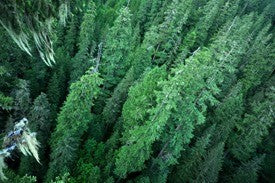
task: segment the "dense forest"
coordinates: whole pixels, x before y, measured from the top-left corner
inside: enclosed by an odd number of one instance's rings
[[[275,182],[275,9],[275,0],[22,0],[1,0],[0,5],[0,154],[0,182],[9,183],[32,183],[36,182],[55,183],[124,183],[212,183],[216,182],[229,183]]]

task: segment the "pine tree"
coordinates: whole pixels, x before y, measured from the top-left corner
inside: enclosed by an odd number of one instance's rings
[[[76,159],[78,150],[80,145],[80,138],[88,128],[88,124],[90,123],[92,118],[91,109],[94,100],[98,95],[100,91],[99,85],[101,85],[102,81],[99,77],[99,73],[90,74],[88,71],[86,75],[82,76],[80,80],[71,85],[69,94],[63,107],[62,108],[57,120],[57,126],[55,131],[52,137],[51,144],[52,149],[50,167],[48,171],[47,178],[48,181],[59,175],[61,175],[71,170]]]
[[[110,30],[107,36],[105,46],[102,57],[102,64],[100,69],[102,73],[105,80],[104,85],[106,89],[112,90],[119,82],[125,75],[127,71],[130,67],[130,62],[128,58],[127,58],[130,52],[133,48],[132,30],[131,19],[131,13],[127,7],[123,7],[120,11],[117,19],[115,20],[114,25]]]
[[[210,145],[212,139],[214,139],[213,136],[215,130],[215,126],[211,126],[210,128],[206,130],[202,136],[197,139],[193,147],[186,147],[186,149],[182,154],[178,164],[171,173],[171,174],[168,180],[170,182],[191,182],[197,175],[199,170],[199,166],[207,152],[207,150]]]
[[[206,156],[205,155],[204,160],[199,166],[199,171],[197,175],[196,174],[196,179],[190,182],[208,182],[213,183],[218,181],[219,170],[220,171],[222,167],[223,157],[223,153],[224,145],[223,143],[219,143],[219,144],[210,149]]]
[[[258,145],[262,140],[264,136],[268,135],[268,130],[274,122],[274,114],[273,110],[274,106],[274,87],[271,87],[269,91],[266,95],[267,98],[259,101],[254,101],[250,105],[251,109],[251,113],[246,113],[244,118],[241,124],[237,128],[237,132],[232,134],[228,145],[231,153],[239,160],[245,160],[249,159],[254,152],[255,152]]]
[[[0,108],[4,109],[5,110],[10,110],[12,108],[13,104],[13,98],[11,97],[5,96],[4,94],[0,93]]]
[[[63,47],[61,47],[56,50],[56,57],[57,63],[55,67],[52,71],[52,74],[50,79],[49,80],[47,90],[47,94],[51,107],[52,119],[56,119],[57,113],[59,112],[59,108],[66,98],[68,87],[68,82],[69,68],[68,63],[69,65],[70,59],[68,55],[67,56]]]
[[[78,49],[79,49],[73,60],[71,76],[71,83],[76,81],[84,74],[85,74],[86,70],[91,67],[93,63],[92,62],[93,55],[96,45],[94,41],[95,37],[94,36],[95,24],[95,8],[95,3],[91,0],[89,3],[86,11],[83,18],[83,22],[81,23],[80,30],[79,40]]]
[[[247,162],[246,163],[242,163],[240,167],[237,169],[235,173],[230,180],[230,182],[234,183],[237,182],[254,183],[258,182],[258,173],[261,165],[264,159],[264,156],[262,155],[263,156],[255,157]]]
[[[6,0],[0,4],[3,14],[0,18],[0,116],[0,137],[5,138],[4,145],[12,142],[7,142],[8,136],[21,137],[20,131],[13,131],[15,121],[27,116],[32,131],[36,131],[40,144],[39,155],[42,165],[34,162],[32,158],[18,155],[17,151],[11,146],[0,149],[0,160],[4,160],[8,168],[3,171],[9,179],[5,182],[49,182],[53,183],[100,182],[158,183],[171,182],[272,182],[274,178],[274,111],[274,30],[273,21],[275,17],[273,0],[94,0],[71,1],[31,0],[11,3]],[[57,17],[61,17],[63,24],[59,24]],[[2,157],[9,151],[10,157]],[[64,24],[66,18],[69,24]],[[42,59],[46,64],[38,61]]]
[[[205,119],[204,113],[207,111],[207,102],[214,106],[217,102],[214,96],[220,91],[217,85],[223,81],[223,74],[227,72],[233,72],[239,61],[240,56],[247,45],[246,41],[236,47],[236,43],[240,38],[240,36],[246,36],[252,24],[248,20],[252,18],[251,15],[238,20],[238,24],[233,27],[231,23],[233,30],[221,33],[211,47],[211,49],[205,49],[188,59],[185,64],[181,64],[174,70],[172,75],[165,81],[161,83],[162,91],[157,92],[156,106],[149,111],[150,115],[149,119],[144,125],[129,131],[129,139],[120,149],[117,156],[115,173],[121,177],[125,177],[128,172],[140,171],[145,167],[144,162],[149,159],[152,152],[152,146],[155,141],[161,139],[161,147],[151,167],[154,167],[156,162],[160,164],[159,169],[165,169],[171,165],[175,164],[185,143],[189,143],[195,126],[204,123]],[[168,131],[165,130],[168,135],[161,135],[166,127]],[[224,46],[224,42],[227,38],[228,40]],[[243,21],[247,23],[243,26]],[[240,32],[243,34],[239,34],[234,34]],[[169,120],[169,125],[167,126]]]
[[[22,118],[27,116],[29,112],[30,108],[31,101],[30,96],[30,92],[29,90],[27,81],[23,80],[19,80],[18,87],[19,88],[15,91],[14,102],[15,106],[14,107],[15,110],[14,117],[18,118]]]
[[[204,43],[209,35],[213,33],[208,30],[216,23],[216,19],[219,14],[221,7],[224,3],[224,1],[222,0],[211,0],[206,3],[204,7],[203,5],[202,13],[201,17],[194,27],[194,28],[189,31],[185,37],[181,46],[181,50],[180,57],[178,59],[182,60],[189,56],[186,55],[190,55],[190,51],[194,50],[204,45]]]
[[[127,138],[128,140],[127,134],[130,130],[135,128],[135,127],[144,125],[145,120],[146,120],[148,115],[148,111],[151,107],[155,105],[155,97],[156,99],[155,92],[157,91],[161,88],[158,87],[158,82],[164,80],[166,76],[166,71],[164,67],[161,68],[158,67],[146,72],[140,82],[130,88],[127,101],[124,103],[122,112],[124,136],[125,142]]]
[[[39,156],[41,163],[41,165],[38,164],[33,157],[27,156],[22,157],[21,160],[19,171],[21,175],[26,175],[24,174],[33,175],[41,179],[46,172],[47,158],[47,153],[46,153],[48,145],[48,139],[50,135],[51,124],[50,113],[50,105],[48,101],[47,96],[43,93],[40,94],[34,101],[30,113],[29,118],[30,124],[29,124],[31,131],[35,131],[37,134],[37,140],[39,141],[40,145],[39,152]]]
[[[174,0],[166,9],[165,13],[165,17],[163,23],[156,25],[151,26],[148,31],[145,35],[144,43],[148,49],[152,50],[153,54],[152,55],[153,60],[152,62],[156,64],[161,64],[168,63],[172,62],[181,42],[181,34],[183,27],[187,24],[192,8],[192,0],[185,1],[179,0]]]
[[[7,171],[6,173],[5,171],[5,175],[6,175],[8,179],[3,181],[3,183],[8,183],[13,182],[18,183],[16,182],[20,183],[18,182],[23,183],[33,183],[37,182],[37,181],[36,177],[27,175],[21,176],[17,175],[15,172],[11,171]]]
[[[209,121],[217,125],[217,129],[214,135],[213,141],[217,143],[220,142],[226,142],[230,136],[232,130],[242,122],[242,115],[243,115],[245,111],[244,104],[244,99],[242,93],[241,94],[242,89],[242,85],[239,83],[235,85],[237,86],[233,86],[231,90],[228,94],[215,109],[213,114],[209,117]]]
[[[121,107],[122,109],[123,104],[126,100],[129,87],[131,86],[134,80],[133,69],[131,68],[124,78],[121,81],[117,86],[114,91],[111,97],[111,98],[108,99],[101,115],[102,115],[102,120],[104,124],[107,124],[107,127],[113,126],[117,120],[121,112]],[[105,131],[107,132],[108,131],[108,127]]]
[[[241,80],[244,84],[244,91],[242,92],[247,92],[252,89],[258,85],[260,85],[263,80],[264,82],[264,79],[268,78],[271,73],[273,72],[271,68],[274,68],[274,62],[272,62],[272,61],[274,57],[275,50],[273,44],[269,44],[269,43],[271,39],[271,35],[267,32],[270,28],[270,24],[268,24],[261,30],[260,31],[254,41],[250,48],[245,61],[244,71],[243,72],[244,74],[242,79]]]
[[[132,66],[127,72],[125,76],[120,82],[114,90],[112,96],[108,99],[101,115],[102,121],[104,122],[104,126],[107,125],[108,129],[112,129],[113,126],[115,122],[118,118],[120,116],[123,105],[127,98],[129,88],[133,85],[136,80],[138,80],[146,68],[150,68],[151,64],[150,51],[146,50],[146,48],[142,45],[136,49],[130,56],[129,54],[129,60],[132,60]],[[103,101],[104,99],[106,96],[104,96]]]
[[[70,23],[69,21],[68,30],[67,29],[66,34],[64,40],[64,44],[63,42],[66,51],[70,56],[72,59],[75,56],[77,48],[77,40],[79,32],[79,30],[78,30],[80,26],[79,25],[79,15],[76,15],[72,17]]]

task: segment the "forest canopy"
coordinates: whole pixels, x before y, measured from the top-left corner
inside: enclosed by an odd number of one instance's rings
[[[78,0],[30,0],[18,1],[2,0],[0,4],[0,94],[0,182],[45,183],[123,183],[217,183],[263,182],[270,183],[275,182],[275,20],[275,0]]]

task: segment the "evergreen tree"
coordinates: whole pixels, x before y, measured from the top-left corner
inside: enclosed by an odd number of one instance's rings
[[[127,7],[123,7],[120,11],[118,18],[115,20],[114,25],[110,30],[110,32],[107,36],[106,40],[105,47],[102,58],[102,65],[100,69],[102,73],[105,80],[104,85],[107,89],[113,89],[125,75],[131,64],[128,58],[127,58],[130,52],[133,48],[132,30],[131,19],[131,13]]]
[[[261,157],[256,157],[252,159],[245,163],[241,163],[243,164],[237,169],[235,173],[229,181],[233,183],[238,182],[254,183],[258,182],[258,172],[263,161],[264,157],[265,156],[259,156]]]
[[[224,145],[223,143],[219,143],[219,144],[210,149],[206,156],[205,155],[204,160],[199,166],[199,171],[197,175],[195,180],[190,182],[217,182],[218,180],[219,171],[220,171],[222,167],[223,157],[223,153]]]
[[[151,49],[153,53],[152,56],[153,60],[152,62],[156,64],[160,64],[169,63],[174,59],[174,54],[176,54],[179,46],[181,42],[181,35],[183,28],[187,23],[191,14],[192,6],[192,0],[184,1],[178,0],[174,0],[166,9],[165,13],[165,17],[163,23],[156,25],[152,25],[149,30],[145,35],[144,44],[146,45],[147,49]]]
[[[251,113],[246,113],[244,118],[241,124],[237,128],[237,132],[233,133],[231,139],[230,137],[229,146],[230,151],[238,160],[246,160],[250,158],[251,154],[255,152],[258,145],[262,140],[264,136],[268,134],[268,130],[274,122],[274,114],[272,109],[274,108],[274,87],[271,87],[269,93],[265,94],[267,98],[261,101],[255,101],[250,105],[251,109]]]
[[[209,30],[212,26],[216,24],[216,19],[220,12],[221,8],[221,7],[224,3],[224,1],[222,0],[211,0],[206,3],[202,10],[202,14],[201,17],[194,27],[194,28],[189,31],[185,37],[181,46],[180,60],[182,60],[186,58],[186,57],[191,54],[189,52],[198,48],[203,45],[207,38],[209,34],[212,34]]]
[[[14,102],[15,106],[14,107],[15,111],[14,116],[16,118],[23,118],[27,116],[29,112],[31,103],[30,95],[30,91],[29,90],[27,81],[23,80],[19,80],[18,87],[18,88],[14,93]]]
[[[22,183],[35,183],[37,181],[36,177],[32,176],[25,175],[23,176],[16,175],[16,173],[12,171],[8,171],[4,173],[6,174],[4,175],[6,175],[8,179],[3,181],[4,183],[8,183],[12,182],[19,183],[19,182]]]
[[[212,126],[204,132],[204,135],[197,139],[193,147],[186,147],[186,149],[182,154],[179,163],[171,173],[171,174],[168,180],[170,182],[190,182],[195,179],[195,178],[198,174],[199,170],[199,166],[207,152],[207,149],[210,145],[211,139],[213,139],[213,135],[215,130],[215,126]]]
[[[146,72],[140,82],[133,86],[129,89],[128,99],[127,100],[123,106],[122,114],[123,118],[123,126],[124,136],[125,142],[128,138],[127,133],[132,129],[136,128],[135,127],[144,125],[144,123],[148,116],[148,111],[151,107],[155,105],[155,98],[156,100],[155,92],[159,90],[158,82],[164,80],[166,76],[166,71],[164,67],[162,68],[157,67],[147,72]]]
[[[130,137],[124,146],[119,150],[116,162],[116,174],[123,178],[129,172],[139,171],[145,167],[144,162],[149,159],[152,152],[152,144],[161,138],[162,145],[156,158],[153,162],[160,164],[159,168],[164,170],[168,166],[176,163],[177,158],[179,157],[184,143],[189,143],[193,135],[194,126],[203,123],[205,119],[204,114],[207,108],[207,103],[214,105],[217,101],[214,96],[220,91],[217,85],[223,81],[223,73],[228,72],[233,72],[239,61],[239,57],[242,53],[241,51],[246,48],[247,42],[240,44],[238,48],[235,48],[236,41],[242,36],[246,36],[246,31],[249,31],[252,24],[248,20],[252,18],[251,14],[250,16],[238,20],[237,26],[235,25],[232,31],[222,33],[213,44],[211,50],[205,49],[193,57],[186,61],[186,64],[181,64],[173,71],[173,75],[161,84],[162,90],[157,93],[156,106],[150,110],[150,116],[148,121],[142,126],[129,131]],[[167,127],[168,135],[161,136],[169,120],[169,124]],[[225,49],[229,49],[228,53],[224,55]],[[234,32],[243,32],[237,36]],[[225,39],[229,40],[225,46],[224,43]],[[247,22],[244,26],[242,22]],[[230,32],[231,37],[227,36]],[[196,73],[200,73],[199,77]]]
[[[93,0],[72,1],[32,0],[11,2],[4,0],[0,5],[3,15],[0,19],[0,108],[0,137],[4,138],[3,149],[0,149],[0,169],[5,163],[8,168],[3,170],[9,179],[4,182],[50,182],[54,183],[101,182],[157,183],[172,182],[272,182],[274,178],[274,111],[274,32],[274,0]],[[31,130],[36,131],[40,146],[38,150],[41,164],[36,163],[31,157],[19,156],[13,143],[24,134],[14,129],[14,122],[24,117],[28,118]],[[58,16],[63,23],[59,25]],[[16,137],[9,142],[10,137]]]
[[[57,63],[55,67],[52,71],[52,75],[48,82],[47,93],[48,98],[51,105],[52,120],[53,119],[55,119],[59,110],[58,110],[61,105],[64,101],[68,92],[68,79],[69,71],[68,73],[69,68],[68,63],[69,65],[70,60],[69,56],[66,53],[63,47],[61,47],[56,50],[56,57]]]
[[[209,121],[217,125],[217,129],[214,135],[213,141],[217,143],[220,142],[226,142],[230,136],[231,133],[233,129],[241,123],[242,123],[242,114],[243,116],[245,110],[244,105],[244,100],[243,96],[241,92],[242,88],[242,84],[236,84],[236,86],[233,86],[231,90],[228,95],[224,98],[214,111],[214,115],[213,113],[211,117],[209,117]]]
[[[38,134],[36,139],[40,142],[39,156],[41,164],[38,164],[33,157],[27,156],[22,157],[20,166],[19,171],[21,175],[26,175],[24,174],[33,175],[41,179],[46,172],[47,164],[47,155],[48,139],[50,135],[51,122],[50,115],[50,105],[48,101],[47,96],[43,93],[40,94],[34,101],[30,112],[29,119],[30,123],[29,125],[31,130],[36,132]]]
[[[69,21],[68,29],[64,38],[64,46],[66,51],[70,56],[71,58],[75,56],[77,48],[77,40],[79,32],[79,15],[76,15],[72,17],[70,23]]]
[[[99,78],[99,73],[90,74],[88,71],[86,75],[82,76],[80,80],[71,85],[69,94],[63,107],[62,108],[57,120],[57,126],[55,131],[52,137],[51,144],[52,153],[51,154],[51,161],[47,176],[48,181],[59,175],[61,175],[73,169],[73,164],[74,164],[77,157],[77,152],[79,148],[80,144],[80,139],[81,137],[87,129],[90,122],[92,118],[91,109],[94,100],[100,92],[99,84],[100,86],[103,80]]]
[[[1,108],[5,110],[9,110],[11,109],[13,105],[12,106],[13,102],[13,98],[11,97],[5,96],[4,94],[0,93],[0,108]]]
[[[73,62],[71,76],[71,82],[75,82],[76,81],[84,74],[87,69],[91,67],[93,63],[92,62],[93,55],[95,48],[94,36],[95,24],[94,26],[95,18],[95,3],[92,1],[89,2],[86,12],[84,15],[83,20],[80,27],[79,43],[78,45],[79,49],[77,53],[73,59]]]

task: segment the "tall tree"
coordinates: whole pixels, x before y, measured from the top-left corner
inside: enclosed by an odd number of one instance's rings
[[[40,94],[34,101],[29,116],[29,123],[30,129],[38,134],[37,136],[37,140],[38,140],[40,144],[39,153],[39,157],[41,164],[38,164],[33,158],[29,156],[25,156],[21,158],[21,161],[19,171],[21,175],[25,175],[26,174],[31,175],[35,175],[41,180],[46,172],[47,168],[47,164],[48,156],[47,158],[48,139],[50,136],[51,123],[50,112],[50,105],[48,101],[47,96],[43,93]]]
[[[245,160],[249,159],[254,152],[255,152],[258,145],[262,140],[264,136],[268,135],[268,130],[274,122],[274,111],[273,113],[274,105],[274,87],[271,87],[266,95],[266,99],[263,99],[258,101],[254,101],[250,104],[251,112],[245,114],[245,116],[241,124],[237,127],[237,131],[232,134],[228,145],[230,151],[237,159],[241,160]]]
[[[214,96],[219,92],[218,84],[222,82],[224,73],[229,72],[233,72],[235,68],[240,60],[239,58],[248,45],[246,41],[236,47],[236,43],[240,38],[240,36],[245,36],[251,29],[252,23],[248,20],[252,19],[252,15],[237,20],[237,24],[231,22],[226,26],[228,31],[222,30],[220,35],[216,39],[210,49],[205,49],[188,59],[185,64],[180,64],[177,68],[173,70],[173,74],[165,81],[160,83],[162,90],[156,94],[156,106],[149,110],[150,118],[144,125],[129,131],[130,136],[127,141],[119,150],[116,161],[116,174],[123,178],[128,173],[142,170],[145,167],[144,162],[149,159],[152,152],[152,146],[154,142],[161,140],[159,151],[153,161],[152,167],[159,163],[158,169],[165,169],[169,166],[175,164],[182,150],[183,144],[188,143],[193,136],[194,127],[204,122],[205,118],[204,114],[207,109],[207,104],[215,105],[217,101]],[[169,135],[161,135],[167,129]],[[225,45],[223,43],[227,40]]]
[[[120,11],[117,19],[115,20],[114,25],[110,30],[109,34],[107,36],[104,50],[102,58],[102,65],[100,69],[105,80],[103,85],[108,89],[114,90],[113,89],[125,75],[127,71],[130,67],[130,60],[127,58],[130,52],[133,48],[132,42],[133,44],[132,34],[133,32],[131,22],[131,13],[127,7],[123,7]]]
[[[241,164],[241,165],[232,176],[230,180],[230,182],[234,183],[235,182],[243,182],[256,183],[258,179],[258,171],[260,170],[260,166],[262,163],[264,158],[263,154],[262,156],[256,157],[252,159],[247,162]]]
[[[88,128],[89,122],[90,124],[92,118],[91,109],[94,100],[98,95],[100,91],[99,87],[102,83],[102,79],[100,78],[98,73],[89,73],[92,71],[88,71],[87,74],[81,77],[80,80],[72,84],[70,88],[70,92],[63,107],[62,108],[57,120],[57,126],[53,134],[51,142],[51,149],[52,149],[50,166],[48,172],[47,176],[47,180],[49,181],[59,175],[62,175],[72,169],[77,157],[77,153],[80,146],[81,138],[84,133]]]
[[[93,55],[96,45],[94,41],[95,40],[94,33],[95,27],[95,23],[96,9],[94,1],[90,1],[88,5],[87,9],[84,15],[83,20],[80,27],[80,33],[79,38],[78,51],[74,58],[73,59],[72,63],[73,63],[72,67],[71,78],[71,82],[74,82],[78,80],[86,71],[89,68],[93,65],[92,61]]]

